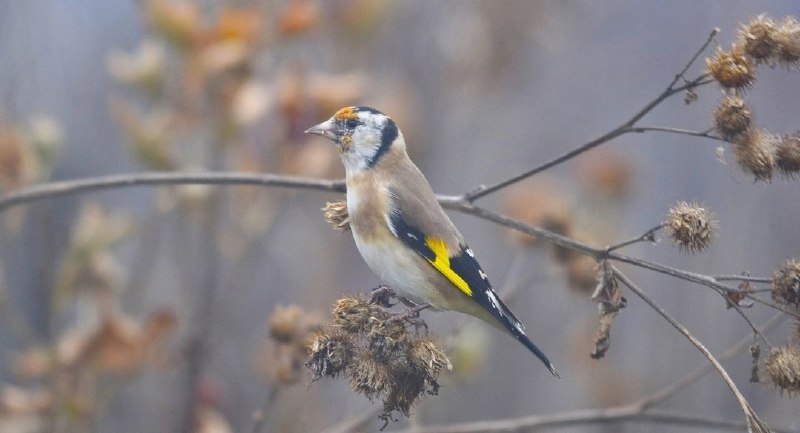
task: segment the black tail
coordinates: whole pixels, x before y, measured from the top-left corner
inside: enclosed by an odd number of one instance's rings
[[[509,329],[514,337],[529,349],[549,370],[555,377],[560,378],[560,376],[556,370],[553,364],[538,346],[535,345],[523,332],[519,331],[516,327],[512,325]]]
[[[513,336],[534,354],[549,370],[555,377],[560,378],[553,364],[540,348],[529,339],[525,333],[525,327],[515,316],[505,304],[489,289],[485,294],[489,300],[493,308],[487,308]]]

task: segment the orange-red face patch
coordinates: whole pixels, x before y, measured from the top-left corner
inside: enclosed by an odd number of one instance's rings
[[[355,110],[351,107],[347,107],[341,109],[334,114],[334,118],[338,120],[342,120],[357,119],[358,115]]]

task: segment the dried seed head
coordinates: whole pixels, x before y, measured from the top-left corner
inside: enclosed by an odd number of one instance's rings
[[[714,56],[706,59],[707,68],[709,72],[723,87],[728,88],[744,89],[748,88],[753,84],[755,77],[755,73],[754,66],[751,61],[740,47],[734,45],[730,51],[726,51],[718,49]]]
[[[782,392],[786,391],[790,397],[794,397],[800,394],[800,350],[797,346],[787,345],[788,346],[775,347],[770,350],[766,360],[766,368],[772,382]]]
[[[363,352],[356,357],[351,367],[348,371],[351,386],[353,390],[366,396],[371,400],[382,396],[388,393],[394,383],[394,379],[389,365],[383,363],[377,362],[369,352]]]
[[[355,333],[366,331],[370,322],[374,315],[379,313],[369,303],[364,297],[358,295],[351,297],[347,297],[337,300],[334,304],[331,313],[334,324],[347,332]]]
[[[775,38],[777,27],[774,21],[770,18],[763,14],[754,18],[747,24],[742,26],[739,32],[740,36],[743,41],[744,52],[755,60],[759,64],[763,63],[774,64],[775,58],[778,48],[778,44]]]
[[[744,133],[749,129],[753,121],[753,116],[751,111],[747,106],[742,98],[738,96],[726,96],[720,103],[713,113],[713,122],[715,128],[722,138],[731,142]]]
[[[733,151],[738,163],[743,170],[753,175],[756,181],[771,181],[773,170],[775,163],[776,137],[765,130],[760,128],[751,128],[745,133],[739,136],[734,142]]]
[[[413,342],[410,346],[408,354],[408,362],[411,367],[419,371],[424,372],[427,377],[437,378],[442,369],[450,371],[452,368],[450,361],[443,350],[436,345],[433,341],[427,338],[423,338]]]
[[[403,350],[407,345],[408,336],[405,324],[402,320],[387,319],[389,320],[373,320],[368,335],[370,350],[375,359],[381,362],[388,362],[404,354]]]
[[[269,320],[269,331],[272,338],[282,343],[288,343],[297,336],[300,326],[301,320],[304,314],[302,308],[295,305],[285,306],[276,306],[276,307]]]
[[[350,222],[346,202],[344,201],[338,201],[336,202],[328,202],[324,208],[322,208],[324,218],[335,230],[350,231]]]
[[[781,25],[775,30],[774,38],[777,44],[777,61],[792,69],[797,67],[800,63],[800,24],[792,17],[787,17]]]
[[[313,380],[316,380],[323,376],[335,377],[342,373],[351,364],[353,357],[353,353],[352,348],[354,343],[349,335],[335,329],[329,328],[324,328],[315,332],[312,336],[310,342],[307,347],[309,352],[310,358],[306,364],[313,374]]]
[[[782,137],[777,141],[775,154],[776,158],[776,165],[786,177],[793,178],[797,177],[800,173],[800,131],[791,135],[787,135]]]
[[[392,388],[384,400],[383,417],[390,418],[393,411],[397,411],[407,417],[410,415],[410,410],[417,400],[428,392],[434,394],[438,393],[438,384],[433,380],[432,387],[429,391],[427,378],[424,373],[411,370],[407,370],[398,373]]]
[[[695,252],[700,251],[708,247],[716,237],[718,226],[713,213],[709,210],[696,203],[678,202],[669,210],[666,226],[668,232],[673,241],[682,249],[691,252]]]
[[[800,259],[794,258],[783,263],[773,274],[772,279],[772,298],[774,301],[784,305],[800,308]]]

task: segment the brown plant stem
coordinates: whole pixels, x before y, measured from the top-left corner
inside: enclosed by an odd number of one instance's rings
[[[714,370],[713,364],[704,363],[703,364],[683,377],[671,383],[667,386],[649,395],[634,403],[643,411],[661,403],[679,392],[693,384],[710,372]],[[721,362],[731,359],[742,351],[750,347],[753,341],[752,335],[748,334],[726,350],[718,359]],[[766,333],[784,322],[787,317],[783,314],[779,312],[759,327],[760,333]]]
[[[688,329],[679,322],[646,294],[620,271],[616,268],[612,268],[616,277],[635,294],[639,297],[689,340],[707,359],[713,367],[718,372],[734,395],[741,408],[746,420],[748,432],[753,432],[758,433],[771,431],[768,427],[760,420],[748,402],[738,389],[736,385],[719,362],[698,339],[691,334]]]
[[[704,73],[692,80],[686,80],[684,76],[691,66],[714,39],[720,29],[714,28],[700,48],[694,54],[684,67],[673,79],[663,92],[648,103],[625,122],[609,132],[541,165],[507,179],[488,186],[482,185],[461,197],[467,202],[471,203],[480,198],[490,194],[571,159],[598,146],[610,141],[617,137],[627,133],[638,132],[635,128],[636,123],[656,107],[671,96],[684,91],[696,88],[714,81]],[[686,82],[683,85],[676,87],[677,83],[682,79]]]
[[[492,421],[483,421],[443,425],[401,430],[392,433],[518,433],[538,431],[547,428],[560,428],[591,424],[615,424],[625,422],[634,422],[686,427],[696,430],[700,428],[723,430],[721,431],[744,430],[748,427],[745,423],[722,419],[688,415],[683,412],[656,410],[644,412],[638,412],[634,406],[620,406],[602,409],[585,409],[569,411],[546,415],[535,415],[511,419]],[[775,430],[776,433],[789,433],[789,430]]]

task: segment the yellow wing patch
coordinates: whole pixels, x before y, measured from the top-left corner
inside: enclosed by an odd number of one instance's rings
[[[434,267],[459,289],[468,296],[472,296],[473,293],[467,282],[459,275],[451,269],[450,264],[449,252],[446,243],[440,238],[425,237],[425,242],[434,254],[434,260],[427,259]]]
[[[358,117],[358,115],[352,107],[347,107],[341,109],[334,114],[334,118],[338,120],[354,119]]]

